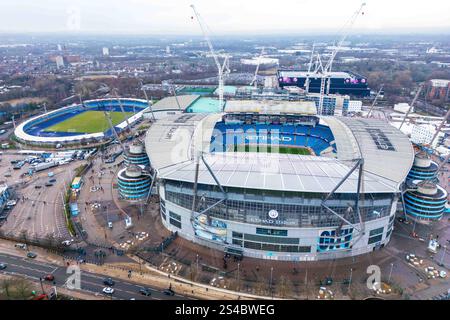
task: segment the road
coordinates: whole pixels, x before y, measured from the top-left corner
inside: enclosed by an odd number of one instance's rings
[[[111,297],[103,294],[102,289],[107,286],[103,284],[104,275],[96,274],[82,271],[81,278],[81,291],[97,295],[103,295],[111,298],[117,300],[128,300],[132,299],[139,300],[189,300],[193,298],[177,294],[173,296],[167,296],[158,289],[147,287],[151,292],[151,296],[147,297],[140,294],[138,290],[144,287],[131,281],[124,281],[120,279],[114,278],[115,283],[113,287],[115,291]],[[49,274],[53,274],[55,278],[55,283],[57,287],[63,287],[67,288],[65,284],[68,274],[66,274],[66,268],[29,259],[3,253],[0,253],[0,263],[5,263],[8,267],[4,270],[0,271],[0,273],[12,275],[20,275],[24,276],[35,281],[39,281],[39,278]],[[48,291],[55,285],[51,282],[43,281],[44,290]]]

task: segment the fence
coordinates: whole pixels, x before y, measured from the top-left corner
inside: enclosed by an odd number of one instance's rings
[[[178,237],[178,233],[179,232],[175,231],[168,237],[163,240],[158,246],[152,247],[148,247],[144,248],[145,251],[150,252],[162,252]]]

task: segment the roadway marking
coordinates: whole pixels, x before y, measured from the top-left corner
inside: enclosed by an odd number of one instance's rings
[[[9,265],[15,267],[19,269],[24,269],[33,271],[43,273],[49,272],[47,270],[43,270],[29,267],[21,265],[11,264]]]

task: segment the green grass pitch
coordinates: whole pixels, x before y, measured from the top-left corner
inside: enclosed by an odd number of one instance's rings
[[[227,151],[229,152],[232,150],[235,152],[239,151],[242,152],[254,152],[261,153],[259,152],[270,153],[289,154],[308,155],[312,155],[312,154],[310,150],[306,148],[296,147],[290,147],[280,146],[277,148],[273,148],[273,151],[271,146],[259,146],[259,147],[255,145],[242,145],[240,146],[234,145],[234,149],[233,147],[229,147]]]
[[[107,120],[103,111],[86,111],[57,124],[45,129],[45,131],[52,132],[67,132],[86,133],[90,133],[105,132],[109,128],[109,124]],[[131,112],[127,112],[123,114],[122,112],[112,112],[111,115],[112,122],[114,126],[122,122],[127,118],[128,118],[134,114]]]

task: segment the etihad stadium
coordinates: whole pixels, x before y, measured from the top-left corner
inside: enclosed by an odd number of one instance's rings
[[[145,143],[160,199],[160,214],[163,225],[186,240],[231,254],[248,257],[289,261],[314,261],[355,256],[383,248],[389,243],[403,184],[414,162],[414,151],[408,137],[387,123],[379,120],[324,116],[317,116],[313,106],[295,107],[284,105],[253,108],[235,102],[225,108],[223,113],[209,114],[183,113],[160,119],[153,124],[147,133]]]

